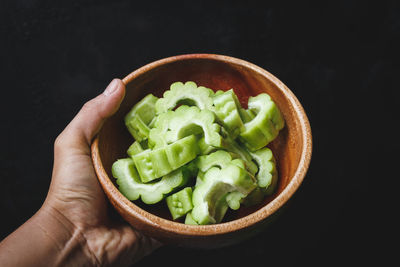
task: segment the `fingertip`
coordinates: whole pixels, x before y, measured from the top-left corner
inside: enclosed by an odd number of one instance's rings
[[[108,96],[110,96],[114,94],[119,91],[124,90],[125,86],[121,80],[117,78],[114,78],[106,88],[103,93],[103,95]]]
[[[111,115],[116,112],[116,111],[119,107],[125,95],[125,85],[120,79],[116,78],[111,81],[111,83],[107,87],[103,93],[105,97],[103,100],[105,101],[102,106],[103,110],[102,116],[107,117]]]
[[[79,137],[81,132],[89,144],[92,139],[99,130],[106,119],[112,115],[118,110],[121,103],[125,95],[125,86],[120,79],[113,79],[107,87],[102,94],[99,95],[95,98],[85,103],[80,111],[68,126],[69,131],[73,133],[71,136]]]

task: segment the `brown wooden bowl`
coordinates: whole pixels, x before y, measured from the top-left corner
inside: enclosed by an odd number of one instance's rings
[[[221,247],[239,242],[263,229],[265,225],[272,221],[273,217],[290,198],[301,184],[306,173],[310,162],[312,149],[312,138],[309,122],[301,105],[295,96],[281,81],[265,70],[248,62],[231,57],[209,54],[190,54],[166,58],[146,65],[133,72],[122,80],[126,85],[126,95],[117,113],[107,120],[92,145],[92,158],[99,181],[111,203],[124,219],[136,229],[163,242],[192,247],[209,248]],[[174,81],[193,81],[200,85],[217,90],[228,90],[233,88],[239,98],[242,105],[246,108],[248,97],[264,92],[268,93],[282,111],[286,123],[285,127],[274,141],[268,145],[272,150],[276,158],[279,176],[279,185],[275,194],[267,198],[260,205],[248,208],[240,208],[237,212],[229,211],[222,223],[213,225],[195,226],[172,221],[164,201],[160,204],[146,206],[139,201],[131,202],[120,193],[115,185],[115,180],[111,174],[111,166],[117,159],[127,157],[126,150],[133,141],[124,124],[123,118],[133,105],[147,94],[152,93],[160,98]]]

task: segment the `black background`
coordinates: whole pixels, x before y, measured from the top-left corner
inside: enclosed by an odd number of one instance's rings
[[[270,3],[263,1],[183,1],[179,3],[168,1],[24,1],[0,2],[0,68],[1,116],[0,201],[1,219],[0,238],[7,236],[39,209],[46,195],[51,177],[54,140],[85,102],[100,93],[114,77],[122,78],[132,71],[152,61],[174,55],[190,53],[213,53],[227,55],[247,60],[269,71],[283,81],[300,100],[309,118],[313,136],[313,155],[308,174],[285,212],[263,233],[241,244],[226,248],[206,251],[165,246],[140,262],[137,266],[154,266],[158,264],[170,264],[174,266],[261,266],[342,265],[388,261],[395,251],[390,241],[396,241],[389,227],[393,222],[392,214],[398,213],[398,207],[386,209],[389,203],[395,203],[388,191],[399,177],[398,173],[390,170],[398,162],[398,132],[394,126],[399,122],[397,115],[399,64],[400,5],[394,1],[359,2],[353,1],[306,1]]]

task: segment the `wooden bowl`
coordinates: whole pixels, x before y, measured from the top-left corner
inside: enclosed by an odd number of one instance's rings
[[[92,158],[99,181],[111,203],[124,219],[136,229],[163,242],[178,245],[203,248],[212,248],[224,246],[239,242],[263,229],[273,218],[276,213],[291,197],[303,181],[311,159],[312,141],[310,126],[306,115],[301,105],[295,96],[281,81],[265,70],[251,63],[231,57],[209,54],[190,54],[166,58],[146,65],[126,76],[123,81],[126,85],[126,95],[117,113],[107,120],[92,145]],[[228,90],[233,88],[239,98],[242,105],[246,108],[248,97],[264,92],[268,93],[282,111],[286,123],[285,127],[274,141],[268,145],[272,150],[276,158],[279,176],[279,184],[275,194],[267,198],[260,205],[248,208],[242,208],[234,212],[230,210],[222,223],[213,225],[195,226],[172,221],[167,208],[164,202],[151,206],[143,205],[139,200],[134,203],[125,198],[118,190],[111,174],[111,166],[117,159],[127,157],[126,150],[133,141],[124,124],[123,118],[133,105],[147,94],[151,93],[160,97],[174,81],[193,81],[200,85],[217,90]]]

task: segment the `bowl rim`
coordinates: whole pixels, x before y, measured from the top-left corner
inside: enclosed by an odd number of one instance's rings
[[[303,141],[303,146],[299,163],[293,177],[287,186],[271,201],[266,205],[254,212],[243,217],[230,221],[217,224],[207,225],[188,225],[159,217],[141,208],[123,196],[110,179],[102,164],[99,151],[99,139],[98,135],[94,138],[91,148],[92,159],[98,179],[111,201],[132,216],[146,224],[160,229],[166,232],[182,235],[193,236],[204,236],[224,234],[240,230],[254,225],[260,223],[274,213],[290,199],[300,186],[306,174],[311,160],[312,148],[312,137],[310,123],[302,106],[297,98],[289,88],[276,77],[264,69],[254,64],[244,60],[225,55],[211,54],[185,54],[164,58],[145,65],[132,72],[122,79],[123,83],[126,85],[139,76],[150,70],[158,67],[162,65],[178,61],[198,59],[205,59],[218,61],[224,63],[228,62],[242,67],[251,69],[270,80],[287,97],[293,108],[299,120]]]

